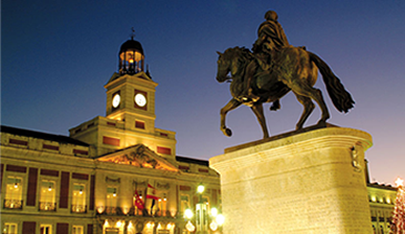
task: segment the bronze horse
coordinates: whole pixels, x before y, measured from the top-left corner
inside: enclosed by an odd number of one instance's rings
[[[237,47],[228,49],[223,53],[217,52],[219,55],[217,76],[216,78],[218,82],[231,81],[230,87],[230,91],[233,97],[220,111],[221,119],[221,131],[227,136],[232,136],[232,131],[226,127],[225,120],[227,113],[243,104],[251,107],[261,126],[265,138],[269,137],[269,133],[267,128],[262,104],[268,102],[274,102],[270,110],[275,110],[279,108],[278,100],[291,91],[294,93],[298,101],[303,105],[304,109],[302,114],[296,126],[296,130],[301,129],[315,107],[312,100],[316,102],[322,111],[322,115],[317,125],[325,125],[330,116],[329,112],[320,90],[313,87],[317,79],[318,69],[321,73],[330,97],[337,110],[347,113],[353,107],[354,102],[350,94],[345,89],[338,77],[335,76],[327,64],[318,56],[299,47],[288,46],[283,48],[278,52],[272,54],[271,69],[265,70],[258,65],[250,84],[251,93],[253,98],[242,94],[243,87],[245,79],[247,79],[246,72],[248,64],[255,59],[254,55],[248,49]],[[227,76],[229,72],[231,76]]]

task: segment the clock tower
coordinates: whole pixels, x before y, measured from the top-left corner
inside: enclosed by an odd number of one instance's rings
[[[151,78],[148,72],[144,72],[144,56],[143,49],[140,43],[132,38],[123,44],[122,43],[118,56],[119,62],[118,73],[114,73],[113,75],[104,87],[107,89],[106,94],[107,94],[106,113],[107,118],[116,120],[123,121],[126,129],[142,129],[150,133],[154,131],[155,113],[155,89],[157,85]]]
[[[78,126],[69,130],[71,137],[85,142],[94,146],[97,155],[101,155],[112,152],[139,144],[143,144],[160,155],[168,159],[174,159],[176,142],[175,137],[175,132],[161,129],[155,128],[155,92],[158,84],[153,81],[148,71],[144,71],[144,62],[145,58],[143,49],[141,44],[137,41],[132,37],[121,45],[118,55],[118,70],[112,76],[104,86],[106,90],[106,117],[97,117]]]

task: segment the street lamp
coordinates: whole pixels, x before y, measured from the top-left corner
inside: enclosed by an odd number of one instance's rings
[[[188,207],[185,211],[184,215],[186,219],[191,219],[193,217],[193,213],[191,209],[189,208]]]
[[[204,193],[205,188],[203,184],[199,184],[197,188],[197,192],[199,195],[199,199],[197,204],[196,205],[196,218],[197,234],[203,234],[207,233],[207,222],[206,218],[207,214],[207,205],[203,202],[202,195],[203,191]]]
[[[220,226],[224,223],[224,216],[219,213],[218,209],[214,207],[208,212],[207,206],[208,204],[203,200],[202,195],[205,190],[205,186],[203,184],[197,185],[198,201],[195,208],[195,227],[192,222],[194,215],[193,211],[188,207],[184,212],[184,216],[188,221],[185,227],[189,232],[194,232],[194,230],[196,234],[207,234],[212,232],[210,231],[216,232]]]
[[[188,221],[185,227],[186,227],[186,229],[190,232],[194,232],[196,228],[195,227],[192,223],[191,220],[192,219],[194,215],[192,210],[189,208],[187,208],[184,213],[184,216]]]
[[[218,212],[217,208],[213,207],[211,210],[211,214],[213,217],[217,217],[218,213]]]
[[[222,214],[218,214],[216,218],[216,221],[219,226],[222,226],[224,224],[225,218]]]
[[[219,213],[217,208],[213,207],[211,210],[210,217],[211,218],[210,229],[215,232],[216,231],[217,231],[219,227],[223,225],[225,219],[223,215]]]
[[[199,186],[198,184],[197,191],[200,195],[201,194],[204,192],[205,188],[206,187],[202,184],[200,184]]]

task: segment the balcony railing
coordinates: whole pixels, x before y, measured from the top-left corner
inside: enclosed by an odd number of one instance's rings
[[[71,213],[87,213],[87,205],[72,205],[71,208]]]
[[[177,212],[163,211],[156,210],[152,212],[148,209],[144,209],[142,210],[135,207],[128,208],[114,207],[105,207],[101,206],[96,208],[99,215],[119,215],[134,216],[155,217],[159,217],[176,218],[178,213]]]
[[[98,214],[109,215],[123,215],[123,212],[122,212],[120,207],[108,207],[101,206],[97,207],[97,212]]]
[[[8,209],[17,209],[21,210],[23,206],[23,200],[6,199],[4,201],[3,208]]]
[[[157,217],[172,217],[171,213],[169,212],[171,211],[164,211],[159,210],[155,211],[152,215],[152,216]]]
[[[56,203],[48,202],[39,202],[39,210],[42,211],[56,211]]]

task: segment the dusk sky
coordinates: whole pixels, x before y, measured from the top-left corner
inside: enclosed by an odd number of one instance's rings
[[[332,116],[328,123],[365,131],[372,135],[374,145],[366,153],[369,165],[372,182],[392,184],[398,176],[405,177],[405,52],[405,0],[391,0],[287,1],[255,1],[187,0],[183,1],[127,0],[113,1],[3,0],[1,8],[2,31],[1,40],[1,124],[27,129],[68,136],[68,130],[97,116],[105,116],[106,96],[104,86],[118,67],[118,52],[121,44],[130,38],[131,28],[135,28],[135,39],[142,44],[152,79],[159,84],[156,89],[156,127],[177,132],[177,155],[207,160],[214,156],[222,154],[225,148],[261,139],[262,131],[249,107],[242,106],[228,114],[227,124],[233,131],[233,137],[227,138],[219,129],[219,111],[231,98],[228,83],[221,84],[215,81],[218,55],[216,51],[222,52],[231,47],[240,46],[250,48],[257,37],[257,28],[264,20],[264,14],[269,10],[276,11],[290,43],[295,46],[304,46],[327,62],[356,101],[355,108],[347,114],[341,114],[333,107],[320,75],[315,86],[321,89]],[[291,93],[281,99],[281,111],[269,112],[270,103],[264,106],[270,134],[276,135],[293,130],[303,108]],[[305,126],[316,124],[320,114],[318,106]]]

